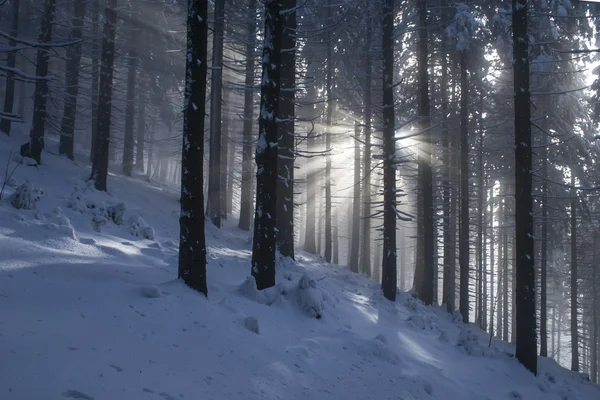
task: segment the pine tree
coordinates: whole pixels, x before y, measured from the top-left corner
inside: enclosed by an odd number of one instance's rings
[[[6,80],[3,113],[7,118],[0,119],[0,131],[10,136],[11,124],[12,120],[8,116],[14,115],[13,109],[15,86],[14,72],[10,71],[6,73]],[[11,35],[14,39],[18,36],[19,28],[19,16],[20,0],[12,0],[12,12]],[[7,58],[7,67],[11,69],[16,67],[16,51],[9,51]],[[17,43],[15,40],[9,40],[9,46],[16,47]]]

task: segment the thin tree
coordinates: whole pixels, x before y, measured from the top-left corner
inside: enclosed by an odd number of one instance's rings
[[[207,295],[206,260],[203,178],[204,128],[207,64],[207,16],[208,0],[188,0],[186,77],[183,130],[181,194],[180,235],[178,278],[182,278],[188,286]]]
[[[537,375],[537,342],[535,296],[534,250],[532,192],[532,153],[530,96],[529,81],[529,42],[527,17],[529,4],[527,0],[512,0],[513,55],[514,65],[514,95],[515,131],[515,227],[517,247],[516,254],[516,356],[520,363],[533,373]]]
[[[275,285],[276,223],[276,202],[278,145],[277,146],[278,126],[277,122],[279,107],[281,81],[280,76],[281,54],[281,43],[283,28],[282,5],[280,0],[265,0],[265,24],[262,61],[261,100],[259,122],[259,135],[256,147],[255,157],[257,168],[257,182],[255,218],[251,273],[255,277],[257,288],[261,290]]]
[[[354,158],[354,181],[352,205],[351,228],[351,238],[349,263],[349,268],[352,272],[359,273],[359,257],[360,235],[360,201],[361,179],[360,152],[360,143],[358,139],[360,134],[360,127],[358,122],[355,122]]]
[[[90,180],[94,181],[95,189],[102,191],[107,191],[107,180],[109,159],[110,130],[112,106],[113,82],[115,44],[115,40],[117,16],[117,0],[109,0],[108,5],[105,11],[105,19],[102,48],[100,73],[99,82],[99,94],[97,118],[96,141]]]
[[[382,274],[382,287],[384,296],[391,301],[396,300],[397,283],[396,212],[396,171],[395,148],[395,132],[393,83],[394,43],[394,0],[384,0],[383,7],[382,43],[383,49],[383,171],[384,188],[383,215],[384,220],[383,235]]]
[[[12,12],[11,35],[13,39],[9,40],[9,46],[13,47],[14,49],[8,52],[7,61],[7,67],[10,69],[14,69],[16,64],[16,47],[17,43],[13,38],[17,38],[19,29],[19,14],[20,0],[13,0],[12,5]],[[15,86],[14,72],[8,71],[6,74],[6,82],[3,111],[4,115],[8,116],[13,114],[13,109]],[[11,125],[12,120],[9,118],[2,118],[0,121],[0,130],[7,135],[10,135]]]
[[[66,89],[64,111],[61,126],[61,132],[59,146],[59,154],[65,154],[69,159],[74,160],[74,140],[75,120],[79,87],[79,78],[82,47],[81,43],[84,18],[85,14],[85,0],[74,0],[74,14],[72,20],[71,38],[78,42],[71,46],[67,50],[67,56],[65,78]]]
[[[579,371],[579,341],[578,318],[578,271],[577,248],[577,190],[575,186],[575,173],[573,167],[571,167],[571,190],[570,221],[571,235],[570,239],[571,251],[571,274],[570,278],[571,290],[571,296],[570,300],[571,304],[571,322],[570,326],[571,340],[571,353],[572,357],[571,368],[572,371]]]

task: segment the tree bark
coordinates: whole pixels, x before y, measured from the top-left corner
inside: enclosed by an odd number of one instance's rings
[[[333,74],[334,70],[333,59],[333,46],[332,29],[327,29],[327,53],[326,86],[327,92],[326,135],[325,133],[326,149],[325,184],[325,243],[324,258],[330,264],[332,260],[332,223],[331,176],[332,162],[331,155],[332,145],[331,147],[332,137],[332,120],[334,104],[333,99]],[[332,21],[332,0],[328,0],[327,7],[327,21]]]
[[[396,200],[395,129],[393,81],[394,73],[393,65],[394,61],[394,0],[384,0],[383,7],[382,44],[383,48],[383,176],[384,184],[383,221],[382,286],[384,297],[391,301],[395,301],[397,289],[397,258],[396,235]]]
[[[372,103],[372,97],[371,93],[372,83],[372,63],[371,48],[372,32],[370,20],[366,25],[365,52],[365,83],[363,92],[364,104],[364,141],[363,176],[362,199],[363,203],[362,220],[362,238],[360,254],[360,270],[370,276],[371,272],[371,221],[370,217],[371,211],[371,155]],[[372,11],[368,8],[366,12],[368,21]]]
[[[257,0],[249,0],[248,9],[247,42],[246,46],[244,104],[242,164],[241,200],[240,209],[239,228],[243,230],[249,231],[251,226],[252,218],[253,192],[252,183],[252,140],[253,118],[253,96],[254,74],[254,51],[256,31],[256,16]]]
[[[105,13],[105,21],[103,37],[101,62],[99,88],[99,94],[95,151],[90,180],[94,181],[96,190],[107,191],[107,180],[109,160],[110,131],[112,102],[115,42],[115,38],[117,17],[117,0],[109,0]]]
[[[125,120],[124,145],[123,152],[123,173],[127,176],[131,176],[133,171],[134,161],[134,131],[135,109],[136,87],[137,70],[138,52],[137,53],[138,42],[136,39],[140,33],[137,29],[138,7],[138,0],[132,0],[131,3],[130,29],[130,35],[128,39],[128,65]]]
[[[93,37],[92,44],[91,67],[91,115],[91,134],[90,159],[93,163],[95,152],[95,148],[97,140],[98,114],[98,101],[100,68],[100,59],[101,47],[99,37],[99,26],[100,4],[100,0],[94,0],[91,20],[92,18],[92,33]]]
[[[3,112],[6,114],[13,114],[13,110],[15,86],[14,73],[12,72],[6,72],[6,82]],[[19,27],[19,16],[20,0],[12,0],[12,11],[11,36],[14,38],[18,37]],[[10,135],[11,125],[11,119],[5,118],[0,120],[0,130],[7,135]],[[6,66],[9,68],[15,68],[17,51],[10,51],[7,55],[7,62]],[[9,40],[8,44],[12,47],[16,47],[18,43],[14,40]]]
[[[138,116],[136,138],[136,152],[135,169],[139,171],[143,174],[144,172],[144,152],[145,142],[146,120],[146,94],[147,88],[142,78],[140,80],[140,85],[138,89]]]
[[[352,226],[349,264],[349,268],[352,272],[357,273],[359,272],[360,223],[360,196],[361,184],[360,151],[360,143],[358,139],[360,134],[360,128],[358,122],[355,122],[354,158],[354,181],[352,205],[352,215],[348,217],[351,219]]]
[[[571,214],[570,218],[571,232],[571,238],[570,242],[571,248],[571,278],[570,282],[571,286],[571,316],[570,314],[571,322],[570,326],[571,340],[571,353],[572,357],[571,368],[572,371],[579,371],[579,342],[577,297],[578,299],[578,271],[577,248],[577,191],[575,188],[575,173],[571,168]]]
[[[33,159],[39,164],[41,163],[41,153],[44,146],[44,139],[45,125],[47,113],[47,100],[49,91],[48,86],[48,80],[49,52],[43,48],[38,48],[36,58],[36,69],[35,76],[44,78],[36,80],[34,99],[34,109],[30,134],[30,141],[28,145],[22,146],[21,156],[27,156]],[[55,0],[45,0],[44,4],[42,22],[39,38],[39,43],[49,43],[52,36],[53,19],[55,10]]]
[[[180,237],[178,274],[178,278],[182,278],[188,286],[207,296],[206,260],[204,204],[203,183],[204,127],[207,65],[207,16],[208,0],[188,0],[187,33],[187,50],[185,100],[182,155]]]
[[[460,310],[464,323],[469,323],[469,312],[470,308],[469,301],[469,194],[469,155],[468,120],[469,113],[468,106],[468,81],[467,60],[468,54],[463,51],[460,55],[461,83],[461,108],[460,115],[461,137],[460,141],[461,145],[461,222],[459,250],[460,278]]]
[[[294,173],[295,151],[295,95],[296,87],[295,83],[296,43],[296,0],[284,0],[282,6],[284,10],[288,10],[285,14],[283,21],[283,29],[281,63],[281,86],[279,113],[278,174],[279,178],[277,184],[277,246],[280,253],[283,257],[295,258],[294,249]]]
[[[221,147],[222,89],[223,67],[223,46],[224,24],[224,10],[225,0],[215,0],[212,59],[211,76],[211,95],[210,118],[210,147],[209,168],[208,199],[206,213],[214,225],[219,228],[221,227],[221,219],[222,215],[221,204]]]
[[[516,250],[516,275],[517,279],[516,288],[516,356],[520,363],[533,373],[537,375],[537,342],[535,296],[534,247],[533,235],[532,166],[530,94],[529,87],[529,38],[527,30],[527,11],[529,4],[527,0],[512,0],[512,9],[514,80],[515,134],[515,205],[516,241],[519,245]]]
[[[282,5],[280,0],[265,0],[265,24],[262,63],[261,101],[259,123],[259,136],[256,147],[257,181],[256,204],[253,248],[252,255],[252,275],[255,277],[257,288],[261,290],[275,285],[276,219],[277,158],[278,154],[277,137],[278,133],[277,124],[281,83],[280,74],[283,19],[281,15]]]

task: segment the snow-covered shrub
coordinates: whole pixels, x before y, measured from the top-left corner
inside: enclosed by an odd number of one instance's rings
[[[157,286],[146,286],[141,288],[141,292],[144,297],[149,298],[158,298],[162,297],[162,293],[161,289]]]
[[[467,328],[462,330],[459,334],[457,342],[457,346],[463,348],[466,354],[473,356],[484,356],[484,348],[480,344],[477,335]]]
[[[425,315],[425,316],[417,314],[413,314],[407,318],[407,322],[409,323],[416,329],[427,331],[431,331],[436,329],[436,325],[430,317]]]
[[[259,323],[257,318],[253,316],[250,316],[243,319],[243,326],[251,332],[255,333],[256,334],[260,334],[260,332]]]
[[[463,324],[463,318],[461,313],[459,310],[455,310],[453,314],[452,315],[452,322],[455,324],[459,325]]]
[[[106,212],[109,219],[113,221],[116,225],[122,225],[123,223],[123,218],[125,211],[126,208],[124,203],[121,202],[116,204],[108,206],[106,209]]]
[[[75,231],[71,224],[69,219],[65,216],[59,214],[57,215],[44,225],[46,228],[53,232],[55,232],[75,240],[77,239]]]
[[[37,203],[41,198],[44,193],[42,189],[36,187],[30,183],[24,183],[16,189],[14,193],[10,196],[10,201],[13,206],[18,209],[32,210],[35,209]]]
[[[150,240],[155,240],[155,234],[153,228],[149,226],[145,220],[141,216],[136,214],[129,217],[128,222],[129,229],[132,236],[144,238]]]
[[[259,303],[267,305],[271,305],[275,303],[280,301],[281,290],[282,290],[280,285],[265,289],[261,291],[257,289],[255,278],[252,276],[248,276],[240,286],[239,290],[242,295],[247,298],[255,301]]]
[[[322,317],[325,306],[323,296],[321,292],[317,287],[316,281],[307,274],[304,274],[299,281],[297,288],[298,304],[303,311],[312,316],[318,319]]]

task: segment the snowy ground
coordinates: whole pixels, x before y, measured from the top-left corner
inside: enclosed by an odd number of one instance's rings
[[[441,310],[424,306],[403,293],[394,304],[384,300],[374,282],[300,252],[297,264],[287,263],[278,267],[278,287],[258,294],[246,280],[250,270],[250,236],[229,222],[223,230],[208,228],[209,300],[182,285],[176,278],[178,222],[178,189],[150,183],[140,177],[109,176],[109,196],[85,187],[90,168],[83,155],[75,163],[45,151],[41,168],[19,166],[14,175],[17,185],[27,182],[43,190],[34,210],[16,210],[11,203],[17,186],[6,187],[0,210],[0,400],[94,399],[98,400],[173,399],[405,399],[480,400],[487,399],[600,400],[599,387],[543,358],[538,378],[528,374],[511,355],[512,347],[494,340],[490,349],[484,332],[454,321]],[[23,137],[0,139],[0,185],[10,149],[18,150]]]

